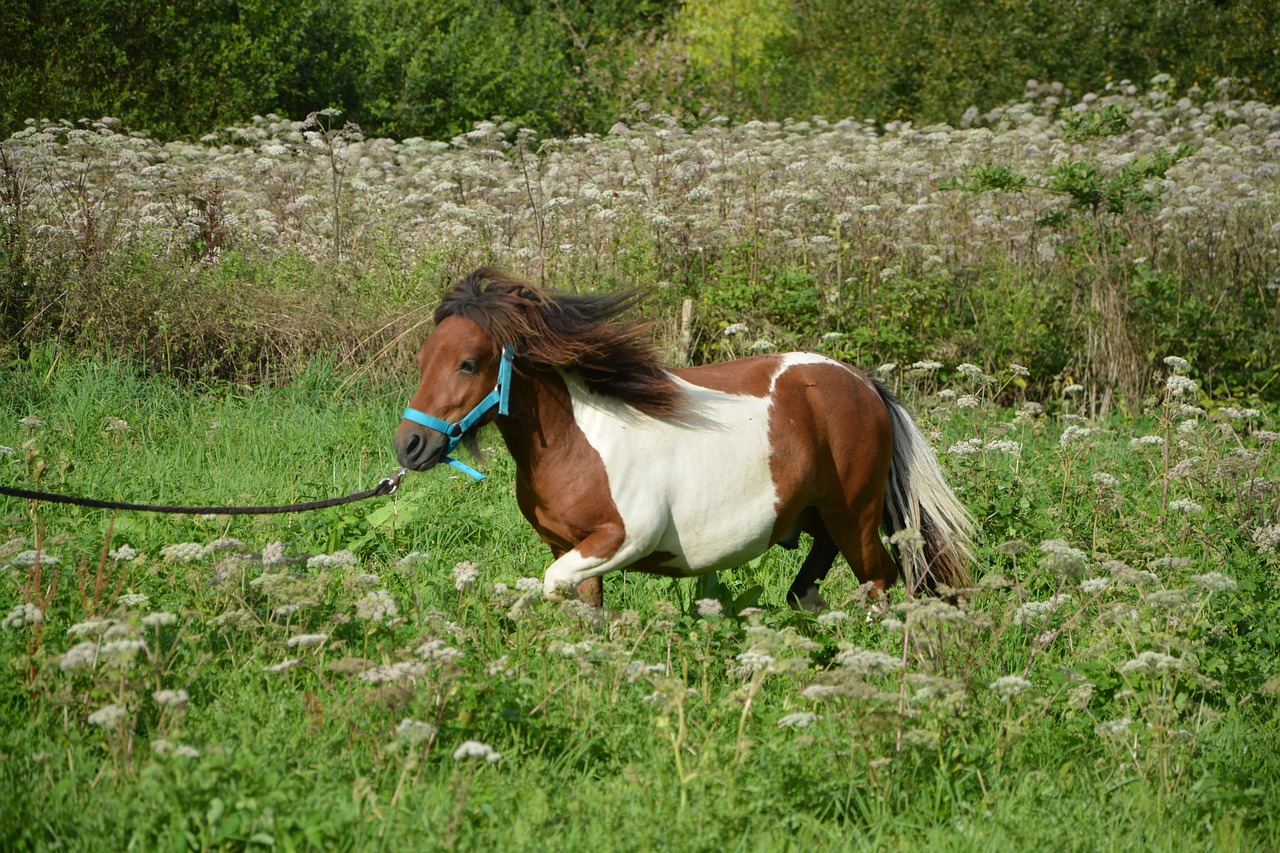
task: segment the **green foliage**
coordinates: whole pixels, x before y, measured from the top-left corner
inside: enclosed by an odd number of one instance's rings
[[[980,520],[978,584],[959,605],[907,601],[899,588],[874,608],[841,563],[822,589],[845,616],[791,613],[782,602],[803,554],[775,550],[739,569],[691,582],[629,574],[606,579],[607,619],[524,592],[522,578],[539,578],[550,556],[513,505],[511,459],[493,452],[483,484],[438,471],[407,478],[397,498],[302,517],[188,519],[0,502],[0,789],[0,834],[9,849],[365,849],[784,849],[801,836],[817,847],[843,849],[854,829],[861,843],[881,848],[1085,849],[1237,846],[1265,850],[1280,843],[1280,826],[1269,794],[1280,781],[1280,614],[1273,589],[1277,558],[1255,531],[1276,524],[1275,468],[1274,413],[1217,408],[1176,361],[1143,417],[1084,421],[1071,394],[1045,399],[1047,415],[1001,408],[996,400],[1023,393],[1022,375],[895,371],[888,378],[935,441],[960,497]],[[225,502],[344,493],[387,473],[394,418],[414,379],[347,390],[342,374],[319,362],[285,388],[251,391],[219,383],[199,393],[117,362],[70,358],[51,350],[0,367],[0,443],[6,480],[103,495]],[[502,755],[495,763],[453,758],[464,740],[482,741]],[[160,552],[167,544],[226,544],[189,562]],[[65,664],[67,652],[84,641],[99,647],[97,663]],[[973,406],[934,405],[939,384],[973,398]],[[13,612],[37,601],[42,619],[17,625]],[[46,559],[38,568],[19,558],[38,542]],[[106,643],[144,642],[125,659]],[[1159,446],[1130,440],[1155,433],[1176,439]],[[286,543],[283,563],[264,556],[274,542]],[[1188,399],[1211,413],[1185,413]]]
[[[1064,108],[1060,114],[1060,119],[1064,136],[1068,141],[1078,142],[1101,137],[1122,134],[1130,129],[1131,110],[1120,104],[1108,104],[1097,110],[1086,110],[1080,111]]]
[[[1189,84],[1230,76],[1248,81],[1262,99],[1276,99],[1280,69],[1270,44],[1280,22],[1274,3],[1161,0],[1141,6],[1116,0],[1094,3],[934,0],[906,5],[888,0],[740,0],[728,3],[647,0],[487,2],[384,0],[273,2],[269,0],[219,0],[166,4],[94,0],[57,0],[0,7],[0,23],[8,48],[0,59],[0,132],[13,132],[28,118],[112,117],[162,138],[195,137],[269,111],[296,117],[335,105],[372,135],[449,137],[497,114],[550,135],[605,131],[639,99],[692,115],[716,111],[748,119],[822,114],[955,123],[969,104],[984,110],[1020,95],[1027,78],[1060,82],[1079,93],[1103,81],[1146,80],[1161,72]],[[1123,115],[1071,117],[1080,138],[1123,132]]]

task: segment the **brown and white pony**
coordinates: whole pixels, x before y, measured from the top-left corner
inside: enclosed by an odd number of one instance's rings
[[[919,530],[914,547],[900,550],[911,589],[969,585],[971,518],[948,486],[928,442],[900,404],[861,371],[814,353],[769,354],[701,367],[668,370],[660,365],[644,326],[624,324],[616,318],[635,302],[631,294],[555,295],[486,267],[464,278],[446,293],[435,315],[436,327],[417,354],[422,379],[393,441],[400,465],[421,472],[448,458],[459,441],[476,451],[475,432],[488,421],[495,423],[516,463],[516,496],[521,512],[550,547],[555,559],[545,573],[544,593],[553,599],[576,592],[591,604],[601,604],[601,576],[619,568],[685,578],[745,564],[775,544],[795,549],[802,531],[812,536],[812,547],[788,592],[793,607],[824,608],[817,586],[841,552],[859,580],[883,589],[897,581],[898,565],[882,543],[879,531]]]

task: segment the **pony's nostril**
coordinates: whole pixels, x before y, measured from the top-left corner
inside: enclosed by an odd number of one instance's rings
[[[412,460],[416,460],[420,453],[425,443],[424,439],[420,435],[414,434],[409,439],[405,447],[405,452],[407,457]]]

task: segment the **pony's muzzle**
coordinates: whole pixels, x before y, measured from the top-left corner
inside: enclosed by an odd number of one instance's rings
[[[439,463],[448,452],[449,438],[443,434],[405,419],[395,433],[394,444],[397,460],[401,466],[416,471],[424,471]]]

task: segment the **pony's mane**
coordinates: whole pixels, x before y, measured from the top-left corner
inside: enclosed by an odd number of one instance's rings
[[[661,417],[678,417],[684,414],[684,394],[661,365],[647,325],[624,323],[617,318],[636,304],[639,295],[634,291],[605,294],[553,294],[495,268],[480,268],[457,282],[444,296],[433,317],[437,324],[449,316],[463,316],[477,323],[497,348],[508,343],[516,349],[516,369],[524,372],[561,369],[578,374],[593,392],[614,397],[648,414]]]

